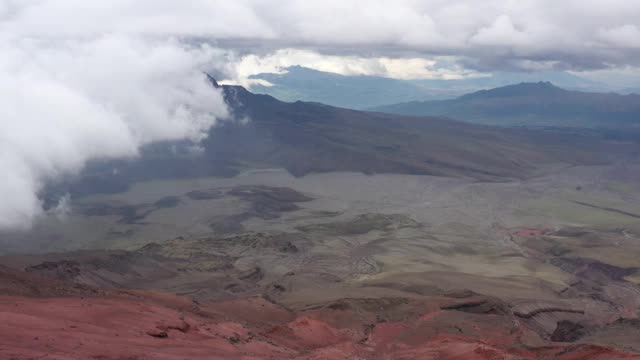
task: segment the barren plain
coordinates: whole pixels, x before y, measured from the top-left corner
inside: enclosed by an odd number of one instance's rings
[[[337,172],[295,177],[281,169],[258,169],[230,178],[203,178],[140,182],[124,193],[89,196],[73,200],[70,214],[51,213],[27,233],[3,234],[5,256],[1,263],[23,272],[91,288],[161,291],[191,298],[200,305],[259,298],[294,314],[321,314],[321,321],[327,321],[327,312],[340,312],[358,318],[330,326],[363,327],[399,323],[398,337],[417,325],[410,319],[427,314],[427,310],[443,312],[443,326],[466,338],[481,337],[476,324],[499,320],[505,324],[486,325],[518,336],[513,346],[529,351],[553,344],[584,344],[623,351],[639,352],[640,262],[640,167],[632,162],[601,166],[550,166],[539,177],[501,182],[484,182],[428,176]],[[450,317],[458,313],[467,314],[457,320]]]

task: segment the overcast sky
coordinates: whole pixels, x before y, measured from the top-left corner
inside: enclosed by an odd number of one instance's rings
[[[511,0],[397,0],[393,1],[303,0],[116,0],[100,1],[78,0],[0,0],[0,153],[0,164],[7,177],[0,184],[0,228],[26,227],[42,213],[37,194],[44,182],[67,173],[78,172],[89,159],[135,156],[140,146],[154,141],[188,138],[198,141],[212,125],[226,117],[226,109],[219,93],[207,86],[202,71],[210,71],[232,81],[246,81],[247,76],[264,71],[279,71],[285,66],[300,65],[346,74],[368,74],[402,78],[457,78],[486,75],[496,71],[569,70],[604,81],[618,78],[634,84],[640,64],[640,3],[635,0]]]
[[[243,53],[267,54],[273,51],[286,48],[314,50],[321,53],[352,55],[363,57],[433,57],[437,55],[459,56],[465,65],[486,71],[505,68],[526,69],[554,68],[559,69],[586,70],[640,65],[640,4],[633,0],[482,0],[404,0],[387,1],[365,0],[306,0],[302,1],[282,0],[185,0],[121,0],[99,1],[71,0],[5,0],[0,3],[1,30],[19,38],[35,37],[58,41],[62,39],[87,39],[113,34],[132,36],[195,38],[210,41],[214,46],[239,50]]]

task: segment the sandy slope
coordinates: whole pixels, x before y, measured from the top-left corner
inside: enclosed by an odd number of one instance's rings
[[[292,312],[259,297],[202,303],[197,303],[187,298],[158,293],[133,291],[105,291],[63,283],[8,269],[2,267],[0,274],[0,358],[7,359],[236,359],[530,359],[636,359],[640,356],[606,347],[586,344],[549,343],[541,339],[528,325],[501,311],[499,304],[473,294],[451,294],[447,296],[413,299],[391,298],[365,299],[343,299],[302,311]],[[483,301],[493,305],[475,309],[473,305]]]

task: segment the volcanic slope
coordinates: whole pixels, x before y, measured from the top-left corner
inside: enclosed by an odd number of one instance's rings
[[[623,165],[616,167],[571,167],[548,176],[520,182],[498,183],[410,175],[312,174],[299,178],[274,170],[245,173],[235,178],[193,179],[182,181],[159,181],[136,184],[128,193],[90,197],[73,202],[76,213],[60,224],[66,229],[51,241],[75,238],[80,245],[102,230],[105,236],[86,251],[2,257],[0,262],[20,271],[21,276],[36,276],[74,284],[72,290],[97,289],[104,293],[158,291],[190,297],[196,306],[231,306],[225,321],[237,322],[248,301],[257,301],[279,313],[267,329],[258,326],[260,317],[253,313],[241,324],[280,346],[297,351],[291,357],[325,359],[425,358],[479,358],[579,359],[634,358],[627,352],[638,352],[640,295],[638,262],[640,232],[637,176],[640,168]],[[8,298],[5,313],[25,348],[31,348],[40,328],[27,320],[21,325],[13,316],[49,321],[41,310],[54,305],[73,315],[79,309],[92,312],[93,300],[67,303],[61,299],[34,302],[29,298]],[[133,343],[179,346],[194,347],[191,336],[205,336],[168,328],[150,313],[141,315],[140,326],[127,325]],[[61,321],[82,329],[96,325],[79,319],[109,319],[112,315],[102,317],[83,312],[75,318],[51,319],[53,328]],[[47,281],[31,286],[19,280],[22,297],[31,293],[57,297],[56,286],[46,288]],[[162,314],[152,299],[142,296],[132,306]],[[252,339],[230,335],[233,349],[255,346]],[[191,327],[215,329],[214,323],[184,315]],[[112,302],[94,307],[102,315],[106,309],[131,306]],[[153,335],[158,325],[171,341],[161,342]],[[173,327],[182,327],[178,315],[165,315]],[[138,349],[130,343],[122,349],[136,353]],[[98,325],[109,335],[109,322]],[[54,234],[53,228],[42,228],[42,234]],[[210,343],[217,347],[227,343],[219,339]],[[100,250],[101,246],[120,250]]]
[[[519,131],[472,125],[441,118],[427,117],[408,117],[343,109],[317,103],[304,102],[286,103],[267,95],[255,95],[240,86],[221,86],[227,102],[233,110],[234,117],[240,121],[226,123],[212,131],[205,145],[207,158],[218,164],[236,165],[247,164],[285,168],[295,175],[303,175],[311,172],[356,171],[367,173],[398,173],[462,177],[486,180],[527,177],[545,164],[561,162],[573,164],[589,164],[604,160],[598,153],[606,144],[591,136],[533,131]]]
[[[201,303],[188,298],[159,293],[127,290],[106,290],[70,284],[0,267],[0,354],[1,358],[18,360],[39,358],[64,359],[295,359],[301,360],[376,359],[469,359],[473,360],[518,359],[538,360],[551,359],[629,360],[639,358],[632,353],[600,345],[560,343],[542,346],[545,342],[524,322],[516,321],[498,301],[468,293],[453,293],[439,297],[412,299],[405,298],[347,299],[322,304],[312,309],[291,311],[260,297]]]
[[[104,167],[114,178],[91,175],[113,194],[104,194],[91,182],[84,183],[85,196],[71,196],[71,212],[64,218],[46,212],[29,233],[1,234],[2,252],[28,252],[32,254],[1,257],[0,285],[0,357],[22,359],[46,356],[59,359],[217,359],[632,359],[638,351],[639,268],[637,264],[640,210],[637,163],[614,155],[629,144],[607,142],[596,137],[540,131],[498,129],[433,118],[415,118],[353,111],[311,103],[284,103],[267,96],[254,95],[240,87],[224,86],[223,91],[236,119],[214,130],[201,153],[172,157],[157,147],[139,161],[117,167]],[[617,165],[571,166],[605,161],[598,153],[617,159]],[[122,189],[121,185],[146,177],[150,179]]]
[[[598,133],[578,131],[565,132],[538,130],[510,129],[469,124],[438,117],[416,117],[357,111],[308,102],[286,103],[267,95],[254,94],[239,86],[218,85],[211,77],[211,83],[222,91],[232,113],[230,121],[221,121],[210,133],[196,153],[188,144],[157,144],[144,149],[141,159],[93,163],[78,177],[66,182],[50,185],[45,193],[45,202],[54,205],[61,194],[69,193],[75,198],[97,192],[123,192],[133,183],[146,180],[216,176],[232,177],[244,171],[259,168],[284,168],[296,177],[308,174],[343,171],[443,176],[488,181],[500,181],[526,178],[545,172],[549,164],[588,165],[609,163],[611,158],[621,158],[633,152],[633,144],[610,140]]]
[[[640,121],[640,95],[635,94],[623,95],[612,93],[603,93],[572,91],[558,87],[548,82],[523,83],[474,92],[449,100],[425,101],[413,101],[377,107],[371,110],[390,113],[419,116],[449,116],[457,119],[476,123],[506,125],[603,127],[615,128],[636,126]]]

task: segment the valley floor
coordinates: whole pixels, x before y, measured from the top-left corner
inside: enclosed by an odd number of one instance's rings
[[[205,178],[139,183],[125,193],[74,198],[70,215],[48,214],[28,233],[2,234],[4,275],[0,303],[0,348],[8,358],[32,358],[49,353],[51,358],[147,359],[218,358],[231,359],[288,358],[311,359],[630,359],[640,352],[640,195],[640,165],[623,163],[605,166],[553,166],[536,178],[507,182],[485,182],[424,176],[342,173],[311,174],[298,179],[279,169],[256,170],[231,178]],[[58,292],[34,291],[44,286],[62,289]],[[160,345],[163,352],[150,352]]]

